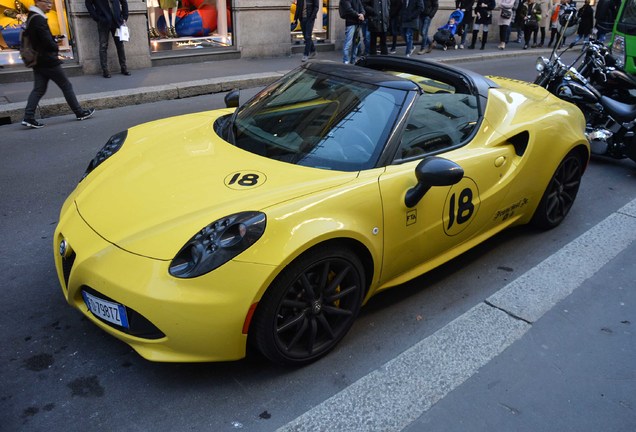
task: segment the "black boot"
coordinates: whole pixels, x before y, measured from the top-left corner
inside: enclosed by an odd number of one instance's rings
[[[477,30],[473,30],[472,34],[472,38],[470,46],[467,48],[471,49],[474,49],[477,39],[479,31]]]
[[[489,32],[483,32],[482,34],[482,38],[480,50],[484,50],[486,44],[488,33]]]

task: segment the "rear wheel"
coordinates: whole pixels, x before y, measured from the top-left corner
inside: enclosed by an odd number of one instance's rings
[[[531,224],[542,229],[550,229],[556,227],[565,219],[573,204],[580,186],[581,179],[584,169],[584,162],[579,153],[573,151],[568,154],[559,165],[548,185],[538,206],[532,219]]]
[[[358,314],[363,300],[365,281],[363,268],[357,256],[347,249],[322,247],[302,256],[288,266],[267,291],[259,303],[251,328],[250,341],[263,355],[273,362],[286,365],[302,365],[315,361],[333,349],[349,330]]]

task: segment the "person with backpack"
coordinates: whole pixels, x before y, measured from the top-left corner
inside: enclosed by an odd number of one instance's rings
[[[50,79],[60,88],[67,103],[76,116],[77,120],[85,120],[94,114],[95,110],[82,108],[73,90],[72,85],[66,76],[61,66],[62,62],[59,58],[58,42],[52,35],[47,22],[47,13],[52,9],[52,0],[35,0],[35,4],[29,8],[25,32],[30,40],[33,47],[37,53],[36,63],[33,67],[34,86],[28,98],[23,119],[21,124],[30,128],[41,128],[45,125],[35,120],[35,112],[39,102],[46,92]]]

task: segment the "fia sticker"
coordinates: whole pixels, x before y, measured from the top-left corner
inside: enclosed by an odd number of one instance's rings
[[[257,171],[243,171],[232,173],[225,177],[224,184],[231,189],[240,190],[257,187],[261,185],[265,182],[267,178],[265,174],[261,172]]]
[[[408,226],[416,223],[417,219],[417,211],[418,210],[414,209],[409,211],[406,213],[406,226]]]

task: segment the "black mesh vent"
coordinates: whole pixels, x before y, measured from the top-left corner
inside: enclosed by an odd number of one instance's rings
[[[68,257],[62,257],[62,263],[63,275],[66,288],[67,290],[68,288],[68,284],[70,275],[74,262],[76,255],[73,251]]]

